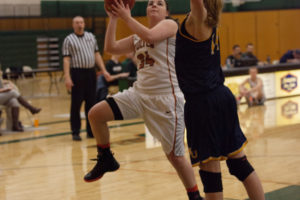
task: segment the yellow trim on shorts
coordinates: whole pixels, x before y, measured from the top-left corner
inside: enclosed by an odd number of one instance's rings
[[[241,152],[245,147],[248,143],[248,141],[246,140],[241,147],[237,150],[229,154],[228,155],[228,156],[212,157],[210,157],[205,160],[201,162],[198,162],[192,165],[192,167],[200,166],[200,163],[204,164],[209,162],[210,161],[218,161],[227,160],[229,156],[230,157],[233,156]]]

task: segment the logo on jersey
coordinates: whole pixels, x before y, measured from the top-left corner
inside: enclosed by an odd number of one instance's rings
[[[137,59],[140,61],[138,65],[138,68],[139,70],[145,68],[146,66],[150,66],[150,67],[154,66],[155,60],[149,56],[148,50],[144,52],[140,53],[137,55]],[[136,44],[135,46],[136,52],[140,49],[145,47],[154,49],[153,48],[155,47],[154,44],[151,44],[146,42],[142,40],[139,40]]]
[[[189,149],[189,153],[191,158],[196,159],[198,158],[198,154],[197,150],[195,150],[193,151],[190,147]]]
[[[287,92],[291,92],[295,89],[297,88],[297,78],[296,76],[291,74],[287,74],[287,75],[281,78],[281,89]]]
[[[142,48],[145,47],[154,48],[154,44],[150,44],[142,40],[139,40],[136,44],[135,46],[136,50],[137,51]]]
[[[298,108],[298,104],[297,102],[289,101],[283,105],[282,106],[281,110],[282,112],[282,116],[283,116],[289,119],[293,118],[294,115],[295,117],[296,113],[297,115],[299,111]]]

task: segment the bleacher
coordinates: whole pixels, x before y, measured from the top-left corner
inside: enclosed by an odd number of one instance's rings
[[[37,38],[57,38],[58,40],[59,59],[60,65],[56,67],[61,67],[62,65],[61,52],[61,48],[63,41],[66,36],[72,32],[72,30],[52,30],[50,31],[4,31],[0,32],[0,62],[2,66],[2,70],[6,70],[6,68],[12,67],[16,68],[20,68],[25,65],[31,66],[33,69],[38,68],[38,43]]]

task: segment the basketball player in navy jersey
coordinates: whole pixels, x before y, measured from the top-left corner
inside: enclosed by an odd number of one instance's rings
[[[179,85],[184,94],[186,99],[185,110],[185,118],[190,156],[193,166],[200,166],[200,176],[204,187],[205,197],[206,200],[223,200],[220,160],[226,160],[230,173],[238,178],[244,185],[251,200],[264,200],[264,192],[260,181],[256,173],[244,154],[243,149],[246,145],[247,141],[240,127],[237,112],[237,107],[235,98],[229,89],[223,85],[224,77],[220,65],[220,45],[218,31],[217,27],[223,4],[222,0],[190,0],[191,11],[181,25],[177,34],[176,41],[176,47],[175,64]]]

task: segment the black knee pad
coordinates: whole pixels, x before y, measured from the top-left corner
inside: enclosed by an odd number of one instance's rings
[[[221,192],[223,191],[222,182],[221,173],[217,173],[200,170],[199,172],[204,188],[204,192],[207,193],[212,193]]]
[[[239,180],[243,182],[254,170],[254,169],[248,161],[246,156],[236,159],[228,159],[226,162],[229,169],[230,174],[236,176]]]

